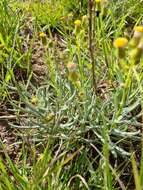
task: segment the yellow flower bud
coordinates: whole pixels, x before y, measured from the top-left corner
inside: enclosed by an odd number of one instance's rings
[[[33,95],[31,99],[31,102],[35,107],[38,103],[38,98],[37,97]]]
[[[43,45],[47,45],[47,41],[46,34],[44,32],[40,32],[39,37],[41,38],[42,42]]]
[[[101,0],[95,0],[96,6],[96,16],[98,17],[101,12]]]
[[[81,20],[76,20],[74,21],[75,27],[80,27],[81,25]]]
[[[43,38],[47,36],[46,35],[44,32],[40,32],[39,36],[41,37],[39,38]]]
[[[99,2],[100,4],[102,0],[95,0],[95,1],[98,5]]]
[[[55,118],[55,114],[54,113],[50,113],[46,115],[45,120],[46,122],[50,122],[51,121]]]

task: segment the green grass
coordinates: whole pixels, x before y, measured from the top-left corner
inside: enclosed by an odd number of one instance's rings
[[[123,60],[119,59],[117,50],[112,43],[117,37],[126,36],[130,42],[133,35],[133,29],[135,25],[141,25],[143,8],[140,0],[109,1],[106,7],[102,7],[102,12],[99,17],[95,16],[95,23],[94,28],[95,36],[92,42],[94,46],[94,63],[95,69],[96,89],[93,88],[92,73],[92,66],[88,47],[89,43],[88,18],[82,17],[88,13],[88,1],[66,0],[24,1],[24,2],[16,0],[12,1],[2,0],[0,4],[0,103],[0,127],[5,119],[8,125],[7,133],[14,133],[15,137],[15,141],[7,142],[7,136],[0,139],[0,190],[76,190],[80,189],[85,190],[116,190],[120,189],[124,190],[133,189],[139,190],[143,189],[143,159],[142,133],[143,119],[142,115],[143,99],[142,75],[143,61],[142,56],[136,65],[136,60],[130,57],[132,47],[128,46],[126,49],[126,55]],[[74,21],[79,19],[81,20],[81,24],[79,28],[74,26]],[[45,35],[42,39],[39,35],[42,31]],[[75,68],[73,73],[71,67]],[[11,153],[8,148],[12,149]]]

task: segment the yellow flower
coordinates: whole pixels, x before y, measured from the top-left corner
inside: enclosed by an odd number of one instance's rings
[[[46,122],[50,122],[51,121],[55,118],[55,114],[54,113],[50,113],[46,115],[45,120]]]
[[[114,46],[117,48],[122,48],[126,47],[127,43],[128,45],[128,40],[126,38],[122,37],[118,38],[114,41]]]
[[[105,0],[95,0],[95,3],[98,4],[104,5],[109,1]]]
[[[135,26],[134,28],[134,32],[135,31],[142,33],[143,33],[143,26]]]
[[[114,46],[119,49],[117,49],[118,51],[118,56],[121,60],[122,59],[125,57],[125,49],[124,49],[127,45],[128,44],[128,40],[126,38],[122,37],[118,38],[114,41]]]
[[[34,105],[37,105],[38,103],[38,98],[37,97],[33,95],[31,99],[31,103]]]
[[[47,45],[47,41],[46,34],[44,32],[40,32],[39,36],[41,39],[43,45],[46,46]]]
[[[40,32],[39,36],[41,37],[39,38],[45,38],[46,36],[47,35],[43,32]]]
[[[95,0],[96,3],[101,3],[102,0]]]
[[[80,27],[81,23],[81,20],[75,20],[74,23],[76,27]]]
[[[142,34],[143,36],[143,26],[135,26],[134,29],[134,36],[132,37],[137,38],[139,38],[137,39],[141,38]]]
[[[131,45],[129,46],[133,48],[137,47],[143,35],[143,26],[136,26],[134,27],[134,31],[133,38],[131,40],[129,45]]]

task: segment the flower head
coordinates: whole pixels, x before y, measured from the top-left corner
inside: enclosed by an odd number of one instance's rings
[[[51,121],[55,118],[55,114],[54,113],[50,113],[46,115],[45,120],[46,122],[50,122]]]
[[[107,3],[107,0],[95,0],[95,3],[98,4],[102,4],[103,5]]]
[[[46,35],[44,32],[40,32],[39,36],[41,37],[39,38],[43,38],[47,36]]]
[[[81,20],[75,20],[74,23],[76,27],[80,27],[81,23]]]
[[[41,39],[42,43],[44,46],[47,45],[47,41],[46,34],[44,32],[40,32],[39,36]]]
[[[95,0],[95,1],[98,5],[99,2],[100,4],[102,0]]]
[[[135,26],[134,28],[134,32],[135,31],[143,33],[143,26]]]
[[[141,39],[143,35],[143,26],[135,26],[134,28],[134,32],[133,37],[130,42],[130,46],[133,48],[137,47],[140,42]]]
[[[135,26],[134,29],[134,36],[132,37],[139,38],[143,35],[143,26]]]
[[[118,38],[114,41],[114,46],[117,48],[122,48],[126,47],[127,43],[128,45],[128,40],[126,38],[122,37]]]
[[[38,103],[38,98],[37,97],[33,95],[31,99],[31,103],[34,105],[37,105]]]
[[[127,45],[128,44],[128,40],[126,38],[122,37],[118,38],[114,41],[114,46],[117,48],[118,52],[118,56],[121,60],[122,59],[125,57],[125,49],[124,49]]]

